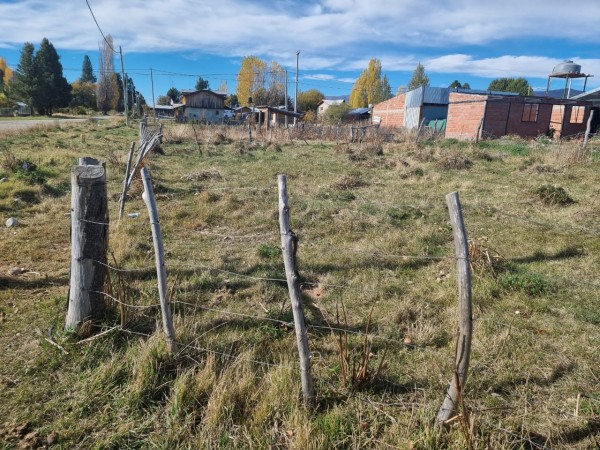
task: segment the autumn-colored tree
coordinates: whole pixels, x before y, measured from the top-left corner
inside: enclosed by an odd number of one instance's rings
[[[267,73],[267,63],[256,56],[247,56],[242,59],[240,70],[237,76],[237,81],[236,94],[238,99],[242,105],[247,105],[249,98],[253,97],[257,90],[265,87]],[[256,104],[253,98],[253,102]]]
[[[81,107],[95,109],[97,104],[96,99],[96,87],[94,83],[90,82],[82,82],[81,80],[77,80],[71,84],[72,88],[72,98],[70,106],[75,107]]]
[[[109,34],[106,39],[101,45],[99,53],[99,77],[96,86],[97,107],[103,114],[107,114],[109,110],[116,108],[119,99],[118,86],[118,80],[114,70],[114,65],[112,43],[112,38]]]
[[[13,73],[12,69],[8,67],[5,60],[0,56],[0,92],[3,92],[7,88],[9,84],[12,80]]]
[[[376,104],[391,98],[391,88],[387,76],[381,77],[381,61],[373,57],[369,63],[368,68],[364,70],[354,84],[350,96],[349,103],[352,108],[366,107],[370,104]]]
[[[425,87],[429,86],[429,77],[426,75],[424,66],[419,62],[413,73],[407,89],[410,91],[416,89],[420,87]]]
[[[307,112],[310,111],[316,111],[319,104],[326,96],[321,92],[316,89],[310,89],[310,90],[298,93],[298,99],[297,104],[299,111]]]
[[[97,100],[97,104],[98,110],[105,114],[110,110],[116,109],[119,101],[119,88],[118,79],[115,72],[113,54],[114,53],[113,40],[111,35],[107,35],[106,38],[102,43],[99,50],[99,78],[96,86]]]

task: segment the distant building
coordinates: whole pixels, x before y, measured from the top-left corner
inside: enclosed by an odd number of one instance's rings
[[[230,109],[225,106],[224,102],[226,98],[226,94],[217,93],[210,90],[199,90],[195,91],[183,91],[181,95],[181,105],[177,107],[175,115],[179,121],[197,121],[211,123],[217,123],[223,120],[225,111]]]
[[[317,115],[319,116],[326,112],[330,106],[344,104],[342,103],[346,103],[346,99],[324,99],[318,104],[317,109]]]
[[[373,122],[385,127],[401,127],[412,129],[419,127],[421,123],[437,130],[445,130],[445,137],[465,140],[481,138],[493,138],[512,134],[527,138],[531,138],[546,134],[551,134],[558,139],[585,132],[588,117],[593,106],[593,99],[597,98],[600,107],[600,92],[593,91],[567,99],[553,98],[542,96],[520,96],[514,93],[478,90],[421,87],[373,106]],[[597,129],[598,122],[594,121],[593,131]]]
[[[531,138],[550,133],[557,138],[569,137],[585,131],[587,122],[591,109],[591,104],[583,101],[550,98],[546,97],[531,97],[502,95],[502,93],[487,94],[483,93],[450,92],[445,137],[466,140],[474,140],[478,138],[495,138],[507,135],[516,135],[526,138]]]

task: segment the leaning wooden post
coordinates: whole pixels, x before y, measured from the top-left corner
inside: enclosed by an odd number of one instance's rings
[[[73,167],[71,171],[71,270],[68,307],[65,324],[66,329],[77,330],[85,320],[98,318],[102,315],[105,305],[102,292],[104,284],[107,258],[108,236],[108,219],[106,177],[105,168],[95,159],[86,157],[79,160],[79,165]]]
[[[128,185],[129,172],[131,167],[131,164],[135,146],[135,142],[132,142],[131,144],[126,167],[126,171],[123,183],[122,196],[121,194],[119,213],[119,220],[121,219],[124,211],[124,207],[125,199],[127,192],[129,186]]]
[[[590,132],[591,130],[591,124],[593,120],[594,112],[596,111],[592,110],[591,109],[590,114],[587,123],[584,140],[582,146],[583,150],[585,150],[587,146]]]
[[[166,268],[164,260],[164,254],[162,236],[158,214],[150,176],[147,168],[142,168],[141,173],[144,189],[142,196],[148,210],[153,239],[157,272],[158,286],[162,317],[163,329],[167,338],[168,349],[171,354],[177,352],[177,345],[175,341],[175,334],[169,302],[167,288],[167,279]]]
[[[279,200],[279,219],[281,239],[286,277],[291,301],[295,327],[296,339],[300,361],[301,378],[303,397],[305,404],[309,405],[314,402],[314,389],[311,371],[310,353],[308,343],[307,331],[302,303],[298,274],[295,257],[297,248],[297,236],[290,230],[289,221],[289,211],[286,178],[286,176],[279,174],[278,178]]]
[[[459,301],[459,325],[454,372],[449,388],[437,416],[437,425],[443,425],[456,411],[459,400],[459,395],[462,395],[467,379],[470,357],[472,334],[472,304],[471,281],[467,234],[465,229],[459,197],[457,191],[446,195],[450,218],[453,231],[457,264],[457,274]]]

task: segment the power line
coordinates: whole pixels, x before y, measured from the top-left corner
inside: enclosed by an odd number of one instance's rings
[[[100,26],[97,21],[89,3],[88,0],[85,0],[93,19],[97,26],[104,40],[108,46],[115,54],[119,53],[120,52],[116,52],[105,36]]]

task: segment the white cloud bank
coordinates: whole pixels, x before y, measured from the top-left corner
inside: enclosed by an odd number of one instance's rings
[[[104,33],[110,33],[126,52],[174,52],[205,53],[227,57],[238,57],[251,54],[277,60],[287,66],[295,65],[295,51],[301,49],[302,70],[362,70],[370,57],[380,57],[385,70],[412,70],[420,60],[430,72],[463,73],[486,77],[509,76],[545,76],[564,56],[557,57],[549,47],[543,56],[509,56],[515,49],[508,47],[505,56],[478,60],[460,49],[466,45],[479,47],[485,54],[485,44],[507,40],[557,38],[586,47],[600,45],[600,35],[597,31],[597,19],[600,15],[600,0],[579,0],[576,6],[562,0],[455,0],[379,0],[375,3],[362,0],[194,0],[88,0]],[[45,36],[59,49],[91,51],[97,50],[100,36],[84,0],[20,0],[0,3],[0,48],[19,48],[27,41],[37,44]],[[599,59],[578,59],[585,71],[600,74]],[[420,49],[444,55],[427,59],[414,56]]]

